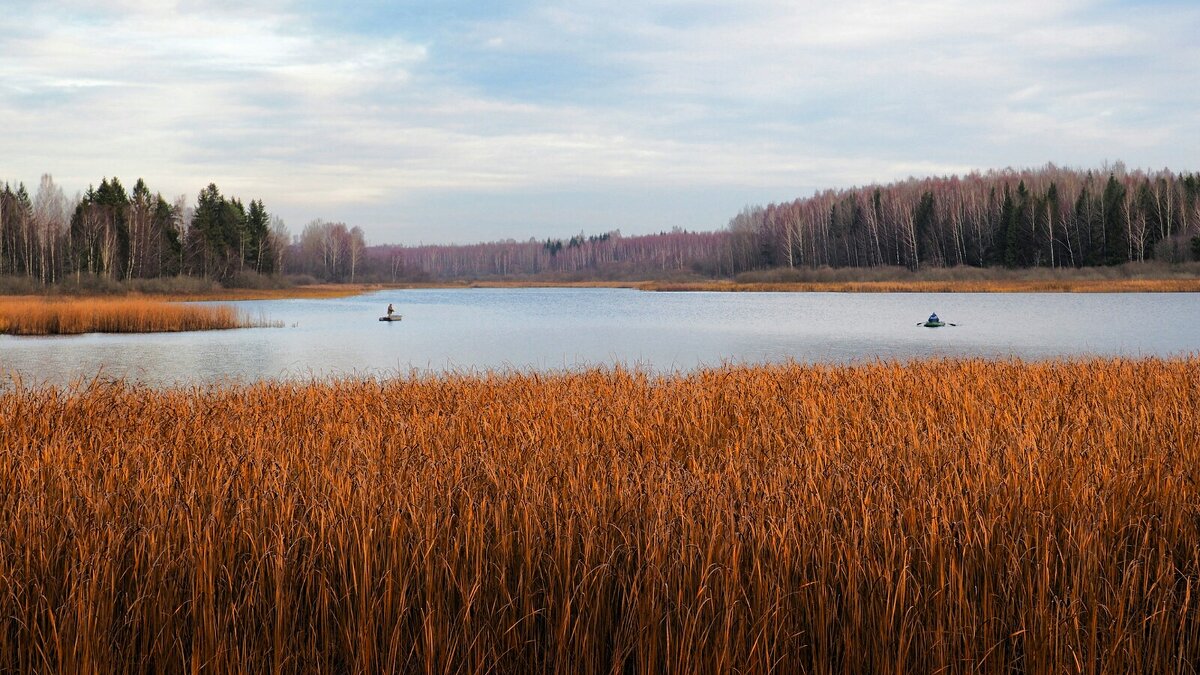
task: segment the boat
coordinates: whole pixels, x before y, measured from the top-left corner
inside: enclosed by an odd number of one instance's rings
[[[920,325],[926,327],[933,328],[945,326],[947,324],[942,321],[928,321]]]
[[[394,314],[395,315],[385,316],[379,317],[379,321],[384,322],[398,322],[402,320],[402,315]]]

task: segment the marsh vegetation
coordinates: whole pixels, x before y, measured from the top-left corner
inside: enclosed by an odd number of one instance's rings
[[[265,319],[255,321],[229,306],[213,306],[175,303],[143,298],[84,298],[0,297],[0,334],[21,335],[71,335],[96,332],[129,333],[171,332],[238,328],[265,324]]]
[[[449,672],[1193,672],[1200,661],[1200,417],[1200,359],[1044,362],[965,360],[838,366],[731,367],[661,376],[611,368],[558,374],[479,374],[153,390],[119,382],[91,382],[68,389],[9,385],[0,396],[0,613],[0,671]]]

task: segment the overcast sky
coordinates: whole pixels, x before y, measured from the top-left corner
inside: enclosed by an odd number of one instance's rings
[[[558,3],[361,0],[332,9],[330,1],[0,1],[0,179],[34,186],[48,171],[71,194],[114,174],[129,186],[140,176],[169,199],[215,182],[226,195],[261,199],[296,232],[315,217],[362,226],[371,243],[432,243],[556,236],[620,229],[623,233],[720,228],[744,205],[794,199],[827,187],[846,187],[907,177],[1044,164],[1093,167],[1120,159],[1132,168],[1200,169],[1200,3],[1074,0],[800,1],[578,0]]]

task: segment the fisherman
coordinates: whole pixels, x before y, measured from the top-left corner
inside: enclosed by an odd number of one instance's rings
[[[929,318],[927,322],[928,323],[936,323],[941,322],[936,314],[937,313],[932,313]]]
[[[393,315],[395,310],[393,306],[390,302],[387,308],[387,317],[390,319]]]

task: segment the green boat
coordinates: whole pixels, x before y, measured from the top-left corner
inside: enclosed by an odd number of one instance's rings
[[[925,327],[932,328],[945,326],[947,323],[940,321],[928,321],[922,324]]]

